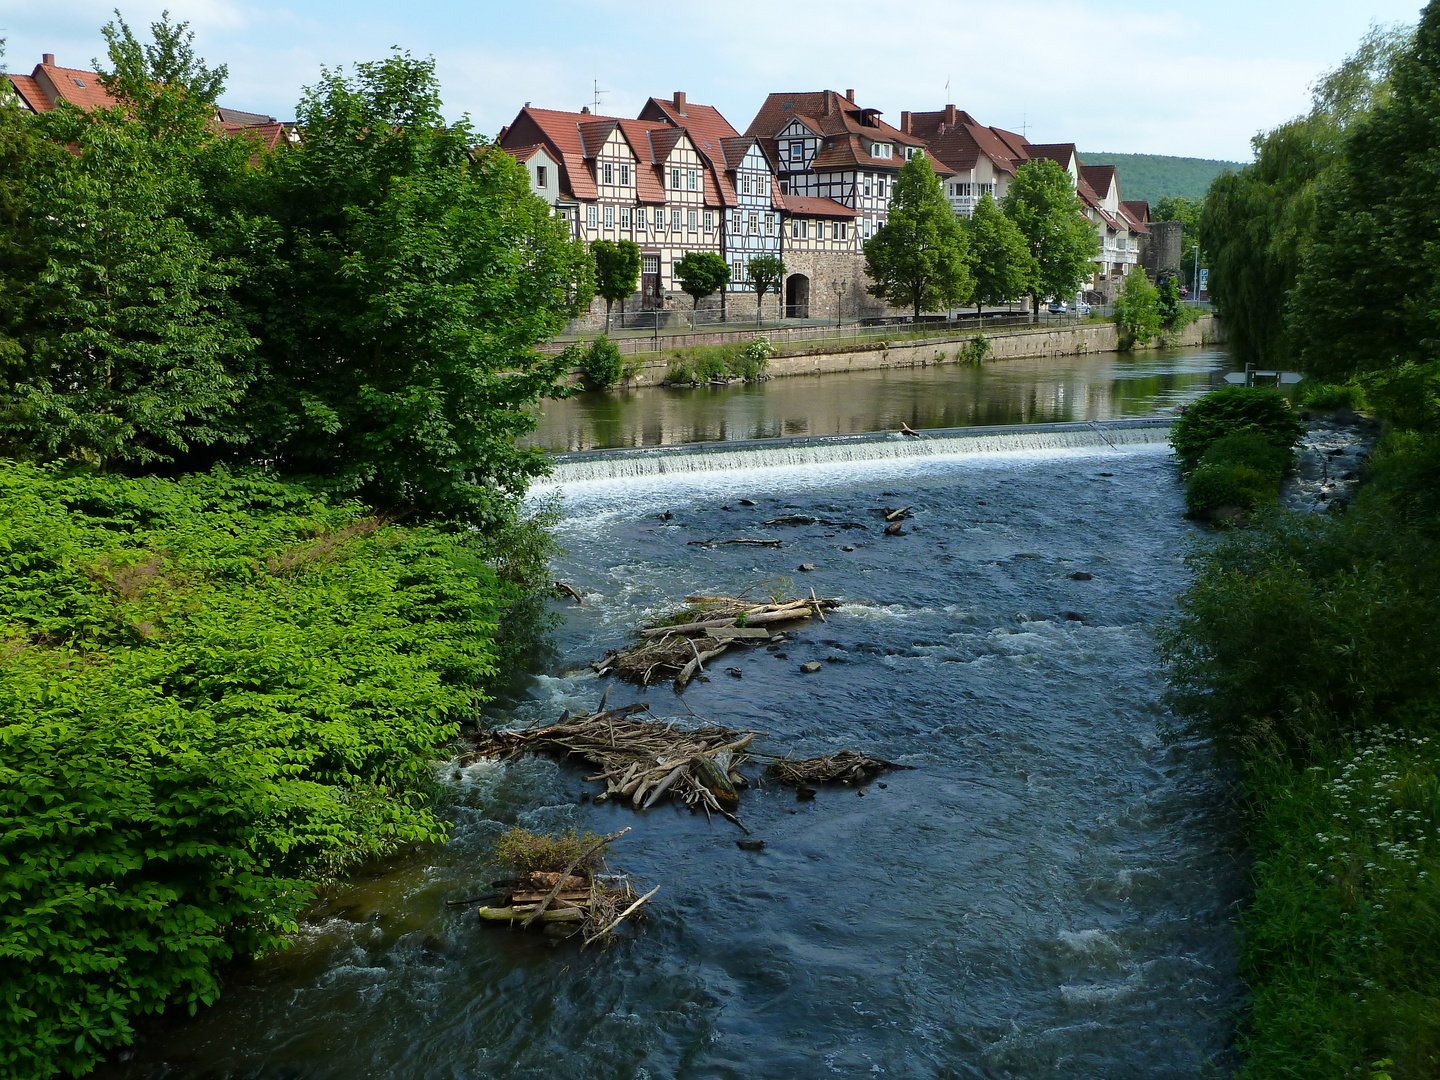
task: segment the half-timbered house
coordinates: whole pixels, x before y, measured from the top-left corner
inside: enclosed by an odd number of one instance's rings
[[[552,204],[560,214],[574,210],[575,234],[585,240],[632,240],[641,248],[642,268],[640,287],[631,306],[654,311],[671,305],[678,288],[672,267],[687,251],[721,252],[722,186],[711,163],[685,129],[666,123],[526,107],[499,135],[500,146],[518,157],[525,153],[528,165],[541,146],[557,168]],[[603,311],[603,302],[597,301],[595,310]],[[537,184],[532,167],[532,189]]]

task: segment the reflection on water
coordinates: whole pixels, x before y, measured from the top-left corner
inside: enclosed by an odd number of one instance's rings
[[[529,444],[555,451],[669,445],[705,441],[836,434],[899,428],[902,422],[915,429],[1113,419],[1167,412],[1209,388],[1213,375],[1231,367],[1226,351],[1211,347],[1127,354],[1116,353],[1008,360],[979,366],[955,365],[781,378],[759,384],[677,389],[660,387],[579,394],[568,400],[544,402],[544,415]]]

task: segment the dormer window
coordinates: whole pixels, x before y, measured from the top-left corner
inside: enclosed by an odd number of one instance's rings
[[[741,195],[752,195],[752,179],[750,175],[741,175]]]
[[[681,170],[677,168],[671,168],[671,185],[672,190],[679,190],[682,184],[681,175]]]
[[[891,159],[893,150],[890,143],[871,143],[870,152],[870,156],[879,159]]]
[[[698,181],[699,177],[698,170],[688,170],[687,177],[687,190],[693,191],[698,190]]]
[[[625,186],[630,186],[630,166],[627,164],[621,164],[619,168],[620,185]]]
[[[547,177],[548,171],[546,166],[541,165],[536,167],[536,185],[542,189],[548,186],[547,181]]]
[[[606,185],[614,185],[614,168],[611,163],[607,162],[602,165],[602,183]]]

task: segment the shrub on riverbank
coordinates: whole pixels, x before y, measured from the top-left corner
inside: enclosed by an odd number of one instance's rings
[[[1433,483],[1440,456],[1430,435],[1390,436],[1377,452],[1369,481],[1348,513],[1337,516],[1262,512],[1252,529],[1230,534],[1191,557],[1196,576],[1161,644],[1172,682],[1171,707],[1190,729],[1209,736],[1239,770],[1254,855],[1255,899],[1243,917],[1241,964],[1253,998],[1240,1038],[1248,1058],[1239,1075],[1254,1080],[1368,1075],[1376,1061],[1397,1080],[1434,1076],[1440,1064],[1440,943],[1440,831],[1440,542]]]
[[[714,346],[701,346],[680,350],[670,359],[665,381],[671,383],[699,383],[736,378],[753,381],[763,376],[775,351],[774,347],[768,338],[758,337],[743,345],[736,343]]]
[[[613,386],[621,379],[624,369],[624,361],[618,346],[605,335],[601,335],[593,340],[583,353],[580,365],[587,387],[593,389],[607,389]]]
[[[505,590],[468,534],[392,526],[355,503],[335,504],[302,486],[220,472],[175,481],[80,474],[6,462],[0,466],[0,838],[0,1072],[24,1078],[83,1072],[108,1048],[128,1041],[135,1014],[211,1002],[219,992],[216,964],[274,946],[292,928],[317,883],[363,860],[443,835],[427,806],[431,756],[478,707],[495,669],[494,628]]]
[[[1188,407],[1172,426],[1171,442],[1186,474],[1195,468],[1212,443],[1233,435],[1254,435],[1277,447],[1289,451],[1304,433],[1304,426],[1283,395],[1272,389],[1260,387],[1227,386],[1210,392]]]

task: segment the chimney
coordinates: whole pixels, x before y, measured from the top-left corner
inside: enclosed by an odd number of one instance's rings
[[[673,102],[675,110],[681,115],[686,115],[686,94],[682,91],[675,91],[673,97]]]
[[[845,91],[846,100],[853,104],[855,100],[855,92],[853,88]]]
[[[42,64],[46,66],[55,66],[55,55],[51,53],[44,53],[42,56]]]
[[[945,108],[945,124],[952,125],[957,122],[956,107],[952,104],[947,104]]]
[[[912,134],[912,112],[908,111],[901,111],[901,119],[900,130],[907,134]]]
[[[580,111],[582,115],[590,115],[590,109],[588,105],[582,107]]]

